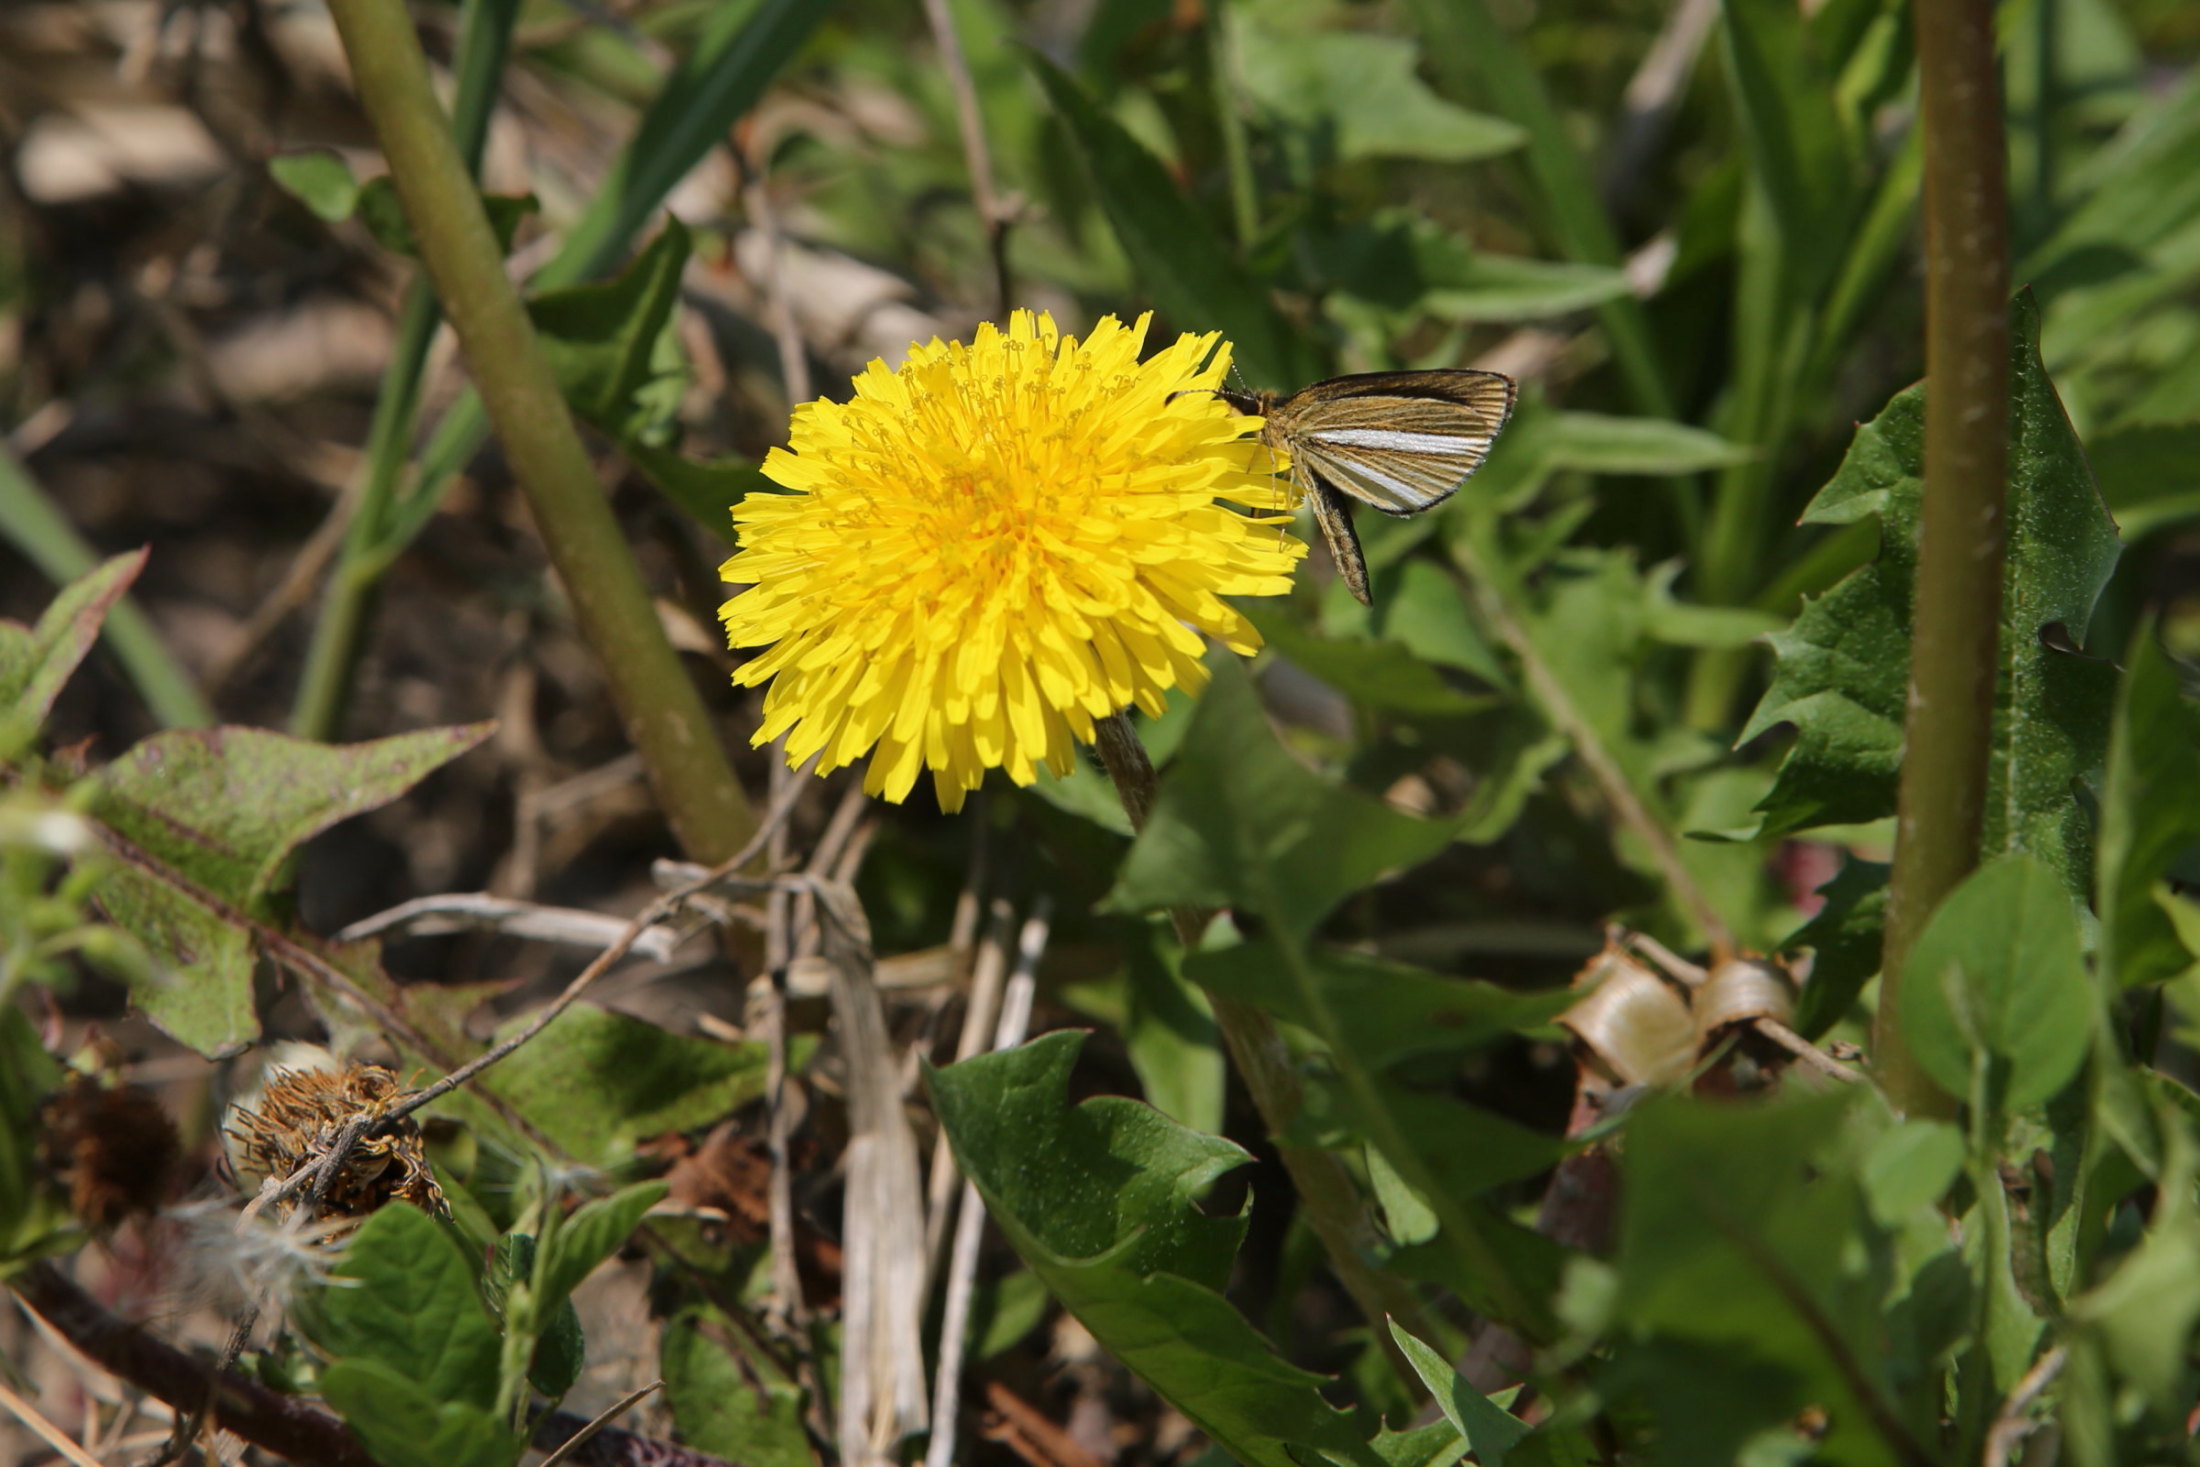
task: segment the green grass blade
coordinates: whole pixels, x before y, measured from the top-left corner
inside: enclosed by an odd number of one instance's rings
[[[1070,75],[1034,53],[1030,64],[1076,144],[1112,228],[1156,306],[1181,330],[1217,324],[1233,344],[1236,359],[1251,377],[1277,389],[1294,388],[1322,374],[1313,352],[1282,320],[1261,284],[1221,245],[1216,232],[1175,185],[1162,163],[1126,129],[1100,109]]]
[[[1424,38],[1426,53],[1446,89],[1456,94],[1479,91],[1506,117],[1527,131],[1526,160],[1539,190],[1549,234],[1561,253],[1580,263],[1611,266],[1621,264],[1621,245],[1604,211],[1589,164],[1571,138],[1537,68],[1481,0],[1408,0],[1407,9]],[[1634,403],[1648,417],[1675,418],[1677,409],[1652,342],[1646,315],[1636,298],[1622,297],[1599,305],[1597,314]]]
[[[393,517],[417,423],[423,372],[441,314],[424,273],[417,270],[403,305],[369,433],[364,484],[316,617],[290,720],[291,731],[299,737],[325,741],[336,735],[348,694],[352,670],[369,614],[369,599],[386,559],[376,557]],[[519,7],[519,0],[466,0],[461,12],[452,118],[453,137],[468,166],[477,171]]]

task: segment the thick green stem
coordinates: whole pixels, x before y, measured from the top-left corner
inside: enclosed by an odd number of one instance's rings
[[[1353,1177],[1335,1155],[1323,1149],[1284,1143],[1304,1108],[1303,1086],[1279,1031],[1265,1012],[1245,1003],[1212,996],[1214,1014],[1238,1075],[1253,1099],[1296,1190],[1310,1227],[1323,1245],[1335,1275],[1362,1310],[1402,1380],[1419,1396],[1424,1388],[1381,1322],[1390,1316],[1418,1338],[1431,1338],[1419,1300],[1403,1281],[1374,1267],[1369,1260],[1383,1238]],[[1127,715],[1118,714],[1098,721],[1096,748],[1135,830],[1144,829],[1158,788],[1155,771]],[[1184,908],[1171,911],[1172,922],[1186,954],[1196,950],[1214,912]]]
[[[615,704],[681,844],[695,860],[716,863],[736,852],[756,825],[698,693],[666,638],[517,292],[505,274],[502,251],[431,86],[427,64],[401,0],[336,0],[331,6],[362,102],[376,131],[430,277],[458,336],[481,398],[568,595],[582,633],[601,659]]]
[[[1925,480],[1905,742],[1880,998],[1873,1031],[1875,1064],[1893,1103],[1911,1113],[1947,1113],[1954,1104],[1920,1069],[1901,1037],[1899,1018],[1904,967],[1918,936],[1940,901],[1977,863],[1986,791],[2003,577],[2009,387],[2006,144],[1998,87],[1991,0],[1936,0],[1915,7],[1922,103],[1927,333]]]
[[[833,0],[765,0],[761,6],[719,5],[602,183],[586,213],[568,229],[557,253],[531,280],[537,290],[568,285],[601,273],[698,159],[720,144],[736,118],[752,106],[767,82],[829,13]],[[349,547],[320,615],[328,627],[316,627],[315,660],[349,675],[349,652],[371,615],[373,592],[381,576],[432,518],[450,486],[485,441],[489,426],[477,393],[464,393],[438,423],[406,488],[389,496],[379,536],[354,555]],[[469,159],[479,157],[479,134],[468,132],[469,106],[477,107],[485,123],[516,0],[493,0],[502,19],[493,66],[487,48],[474,46],[475,26],[467,24],[460,44],[454,132]]]

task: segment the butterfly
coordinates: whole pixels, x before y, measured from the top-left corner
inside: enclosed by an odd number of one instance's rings
[[[1239,413],[1264,417],[1263,442],[1290,455],[1292,476],[1304,491],[1339,571],[1356,600],[1371,605],[1366,566],[1347,503],[1354,499],[1397,517],[1421,513],[1447,500],[1483,463],[1514,408],[1518,389],[1514,379],[1494,372],[1457,369],[1355,374],[1317,382],[1287,396],[1216,389],[1218,395]]]

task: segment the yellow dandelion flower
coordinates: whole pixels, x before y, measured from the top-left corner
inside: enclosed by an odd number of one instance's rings
[[[1095,720],[1133,706],[1158,714],[1168,688],[1203,685],[1202,632],[1244,655],[1261,645],[1256,630],[1223,596],[1284,594],[1303,547],[1279,527],[1289,503],[1282,462],[1255,441],[1261,420],[1238,415],[1217,397],[1230,357],[1218,334],[1187,336],[1140,362],[1149,316],[1129,327],[1107,317],[1083,341],[1060,334],[1048,315],[1017,311],[1005,331],[985,324],[972,342],[918,345],[898,372],[873,360],[846,403],[811,401],[793,414],[790,449],[772,451],[762,472],[789,492],[749,494],[734,511],[741,549],[721,569],[727,581],[752,585],[721,608],[731,646],[770,646],[734,675],[746,686],[772,679],[756,744],[785,735],[791,765],[818,754],[822,774],[876,750],[864,788],[899,802],[929,768],[942,807],[953,811],[993,766],[1028,785],[1041,765],[1069,774],[1076,741],[1092,742]]]

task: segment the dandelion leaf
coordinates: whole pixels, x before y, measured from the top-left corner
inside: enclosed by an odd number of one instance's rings
[[[1398,815],[1367,795],[1331,783],[1305,769],[1275,740],[1247,674],[1235,658],[1217,658],[1212,684],[1201,699],[1191,728],[1164,781],[1149,824],[1126,858],[1108,904],[1117,911],[1140,912],[1183,906],[1236,906],[1297,932],[1310,932],[1345,895],[1434,854],[1454,838],[1450,825]]]
[[[2026,291],[2013,308],[2008,537],[1984,852],[2028,851],[2050,865],[2075,892],[2091,880],[2091,828],[2080,790],[2096,781],[2105,755],[2114,679],[2113,666],[2075,653],[2120,550],[2119,539],[2039,355],[2038,309]],[[1858,433],[1840,469],[1804,515],[1806,523],[1841,524],[1876,516],[1882,533],[1878,558],[1804,606],[1791,628],[1771,638],[1778,660],[1771,684],[1740,737],[1746,742],[1782,724],[1794,725],[1795,741],[1772,788],[1758,805],[1766,836],[1892,814],[1901,751],[1922,484],[1925,385],[1903,392]]]
[[[1068,1080],[1084,1036],[1060,1031],[1009,1051],[974,1058],[944,1070],[926,1066],[926,1080],[958,1162],[1019,1254],[1095,1338],[1237,1460],[1251,1467],[1296,1467],[1292,1447],[1363,1467],[1381,1463],[1349,1416],[1331,1407],[1317,1391],[1325,1379],[1287,1363],[1221,1294],[1246,1227],[1246,1215],[1209,1216],[1197,1200],[1218,1177],[1251,1160],[1235,1143],[1178,1126],[1148,1106],[1115,1096],[1068,1104]]]

